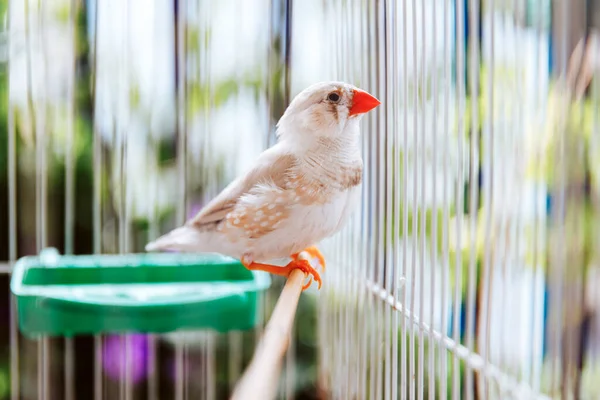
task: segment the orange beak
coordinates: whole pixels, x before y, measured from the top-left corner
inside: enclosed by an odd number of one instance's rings
[[[349,116],[355,115],[368,112],[376,107],[381,104],[379,100],[367,92],[360,89],[354,89],[354,93],[352,101],[352,105],[349,111]]]

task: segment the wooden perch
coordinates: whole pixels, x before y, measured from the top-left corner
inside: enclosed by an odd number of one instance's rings
[[[241,379],[238,383],[231,398],[233,400],[267,400],[275,398],[282,362],[288,348],[298,303],[306,274],[297,268],[291,272],[274,309],[270,319],[266,326],[262,337],[256,349],[252,360]]]

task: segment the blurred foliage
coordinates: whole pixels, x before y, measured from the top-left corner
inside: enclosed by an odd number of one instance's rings
[[[544,183],[553,189],[556,177],[560,176],[555,169],[557,165],[558,150],[557,146],[560,142],[561,137],[568,137],[570,141],[577,140],[583,151],[592,153],[589,168],[580,168],[576,171],[572,170],[569,174],[568,179],[579,184],[585,180],[587,172],[591,173],[597,183],[600,172],[600,164],[597,157],[599,149],[598,145],[590,141],[593,137],[594,125],[598,123],[598,115],[600,111],[591,99],[587,98],[579,102],[571,102],[566,92],[560,86],[554,85],[548,97],[547,109],[544,118],[530,123],[528,129],[542,132],[541,138],[537,136],[534,141],[529,142],[527,148],[528,152],[527,157],[528,163],[526,169],[527,178]],[[581,153],[582,157],[587,156]]]
[[[8,365],[0,365],[0,399],[4,399],[9,397],[10,391],[10,378],[9,369]]]
[[[257,98],[264,89],[264,81],[259,77],[255,77],[248,74],[240,79],[232,78],[207,84],[203,84],[196,82],[189,84],[187,90],[187,114],[191,116],[207,111],[212,107],[217,108],[221,107],[228,101],[238,95],[242,88],[250,89]]]
[[[8,82],[8,73],[6,64],[0,64],[0,182],[6,182],[6,178],[8,173],[8,92],[7,88]]]

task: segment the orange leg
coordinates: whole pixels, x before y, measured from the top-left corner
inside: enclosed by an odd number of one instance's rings
[[[310,255],[311,259],[316,258],[318,259],[323,271],[325,271],[326,267],[326,265],[324,257],[321,252],[320,252],[316,246],[312,246],[303,250],[302,252],[306,252]],[[301,252],[291,255],[292,259],[297,260]]]
[[[300,269],[308,275],[312,275],[310,280],[307,284],[303,286],[303,290],[307,289],[312,283],[313,279],[318,282],[318,288],[321,288],[322,281],[318,272],[312,267],[308,261],[300,259],[295,259],[283,267],[253,262],[247,263],[242,260],[243,265],[250,270],[255,270],[264,271],[273,274],[287,277],[293,269]]]

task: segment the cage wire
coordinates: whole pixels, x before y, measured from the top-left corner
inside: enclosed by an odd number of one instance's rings
[[[320,383],[333,398],[387,399],[394,398],[595,398],[600,394],[592,377],[598,365],[593,334],[597,330],[596,301],[588,294],[595,275],[595,229],[589,225],[597,211],[592,164],[598,112],[595,88],[598,53],[597,41],[591,17],[598,9],[595,2],[505,1],[372,1],[326,1],[331,75],[358,84],[381,97],[382,105],[364,121],[364,150],[365,169],[362,210],[341,234],[327,241],[328,281],[319,303]]]
[[[274,141],[274,128],[292,95],[316,80],[332,79],[348,81],[376,95],[383,103],[363,120],[364,173],[361,206],[345,230],[321,244],[328,263],[322,290],[304,292],[280,385],[280,398],[380,399],[500,399],[599,398],[600,300],[594,290],[598,275],[598,83],[597,2],[534,0],[389,0],[273,1],[143,0],[115,1],[82,0],[16,0],[0,2],[5,18],[7,56],[0,81],[7,98],[0,161],[3,221],[0,275],[5,292],[7,334],[0,333],[0,398],[23,399],[79,398],[226,399],[247,365],[264,324],[249,332],[183,332],[30,339],[18,334],[15,299],[8,295],[9,276],[16,259],[53,245],[66,254],[141,252],[145,243],[192,216]],[[270,315],[281,281],[262,300],[265,320]]]

